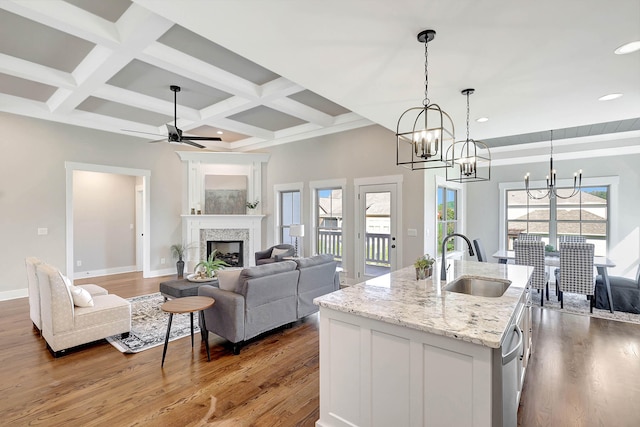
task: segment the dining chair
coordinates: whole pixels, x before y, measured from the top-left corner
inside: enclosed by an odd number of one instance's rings
[[[585,236],[573,235],[562,235],[558,237],[558,243],[586,243],[586,239]]]
[[[560,243],[560,269],[556,273],[556,280],[558,284],[559,294],[559,300],[563,309],[563,294],[566,292],[586,295],[590,302],[590,311],[592,314],[596,299],[595,294],[594,257],[594,244],[588,243]]]
[[[541,241],[541,236],[527,233],[519,233],[517,240],[521,241]]]
[[[485,252],[484,248],[480,239],[473,239],[473,243],[478,261],[481,262],[488,262],[488,259]]]
[[[535,267],[530,280],[531,287],[538,290],[542,289],[540,305],[544,307],[544,296],[546,288],[546,298],[549,299],[548,275],[545,266],[545,254],[544,250],[545,244],[541,241],[521,241],[518,239],[514,241],[515,261],[516,265],[525,265]]]

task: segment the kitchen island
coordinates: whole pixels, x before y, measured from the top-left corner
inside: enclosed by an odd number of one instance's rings
[[[527,285],[532,271],[531,267],[463,261],[448,261],[447,281],[441,282],[435,277],[416,281],[415,268],[409,267],[317,298],[313,301],[320,306],[320,418],[315,425],[320,427],[339,426],[425,426],[429,425],[482,426],[507,425],[512,424],[512,417],[503,414],[503,406],[516,407],[529,352],[530,336],[529,294]],[[512,282],[500,297],[485,297],[447,291],[447,285],[463,277],[473,277]],[[525,333],[513,366],[516,384],[512,390],[505,386],[501,362],[503,345],[511,345],[514,330],[522,329]]]

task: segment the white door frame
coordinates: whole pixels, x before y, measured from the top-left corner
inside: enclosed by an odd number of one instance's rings
[[[74,276],[74,269],[73,265],[74,255],[73,199],[73,179],[74,171],[84,171],[106,173],[125,175],[138,176],[142,177],[143,197],[143,225],[144,229],[143,244],[143,277],[150,277],[150,208],[150,182],[151,170],[137,169],[85,163],[65,162],[66,176],[66,276],[73,280]]]
[[[144,249],[145,221],[144,214],[146,209],[144,199],[145,193],[143,185],[135,185],[135,231],[136,237],[135,241],[136,247],[136,271],[143,271],[144,259]]]
[[[395,187],[395,203],[393,203],[394,197],[392,197],[391,215],[392,221],[391,227],[392,237],[395,237],[395,251],[390,253],[391,267],[391,271],[395,270],[398,264],[402,259],[402,248],[403,244],[402,239],[402,191],[403,175],[391,175],[378,177],[358,178],[354,179],[354,227],[353,240],[355,245],[354,276],[356,282],[366,280],[364,268],[364,248],[362,244],[362,238],[364,238],[364,229],[365,225],[361,218],[364,218],[364,200],[361,200],[360,194],[368,187],[388,185],[392,188]]]

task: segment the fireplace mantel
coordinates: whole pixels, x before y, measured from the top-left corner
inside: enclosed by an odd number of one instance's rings
[[[261,249],[261,225],[264,215],[181,215],[182,221],[183,235],[186,243],[190,249],[185,260],[187,271],[193,271],[196,264],[206,256],[206,241],[203,242],[202,234],[219,233],[224,235],[236,233],[231,240],[244,240],[243,255],[245,266],[255,265],[254,254]]]

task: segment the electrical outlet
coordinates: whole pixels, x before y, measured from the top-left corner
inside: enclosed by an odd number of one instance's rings
[[[166,264],[166,260],[165,258],[161,258],[160,260],[160,264],[162,265]]]
[[[411,229],[411,228],[407,230],[407,235],[412,237],[416,237],[417,235],[417,229]]]
[[[37,230],[37,234],[40,235],[47,235],[48,233],[48,228],[38,228]]]
[[[81,260],[77,260],[76,263],[77,267],[81,267],[82,266],[82,262]]]
[[[130,229],[133,230],[134,228],[134,224],[130,224]]]

